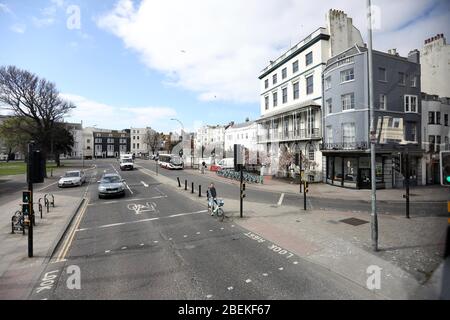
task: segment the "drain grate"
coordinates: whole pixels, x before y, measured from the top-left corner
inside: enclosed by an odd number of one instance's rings
[[[348,219],[338,220],[341,222],[352,225],[353,226],[358,226],[369,222],[367,221],[356,218],[346,218]]]

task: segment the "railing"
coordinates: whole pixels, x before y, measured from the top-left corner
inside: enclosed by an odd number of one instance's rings
[[[340,143],[324,143],[320,144],[320,150],[365,150],[369,148],[369,146],[368,142],[364,141],[360,142],[352,142],[348,143],[344,142]]]
[[[320,128],[313,128],[311,134],[308,129],[302,129],[286,131],[275,131],[273,130],[266,133],[258,136],[258,143],[274,141],[296,140],[321,138],[320,133]]]

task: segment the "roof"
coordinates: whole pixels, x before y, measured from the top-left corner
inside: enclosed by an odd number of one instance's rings
[[[257,120],[259,121],[279,115],[286,113],[288,113],[296,110],[305,108],[309,106],[319,108],[322,106],[312,100],[308,100],[303,102],[289,106],[289,107],[278,109],[274,111],[269,112],[264,115],[263,115]]]
[[[254,121],[249,121],[245,122],[236,124],[234,124],[228,127],[228,129],[233,129],[244,128],[252,125],[256,122]]]

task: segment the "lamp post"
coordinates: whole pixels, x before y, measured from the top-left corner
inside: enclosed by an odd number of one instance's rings
[[[181,132],[182,140],[183,142],[181,143],[184,143],[184,127],[183,123],[179,120],[175,118],[171,118],[170,120],[172,121],[176,121],[180,124],[182,129]],[[183,159],[185,156],[183,151],[183,153]],[[192,166],[192,163],[191,164]]]

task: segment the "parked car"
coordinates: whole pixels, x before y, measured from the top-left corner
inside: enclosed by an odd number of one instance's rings
[[[62,176],[60,178],[58,182],[58,187],[79,186],[86,182],[86,179],[84,171],[80,170],[75,170],[73,171],[68,171]]]
[[[103,175],[100,181],[98,181],[98,197],[101,198],[108,196],[125,196],[125,183],[124,185],[125,180],[123,180],[121,176],[115,173],[108,173]]]

